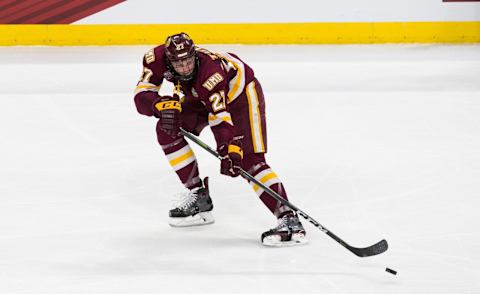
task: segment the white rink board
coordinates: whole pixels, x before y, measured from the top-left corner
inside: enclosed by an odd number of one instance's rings
[[[187,0],[182,0],[178,7],[174,5],[160,1],[134,0],[136,1],[126,1],[108,9],[78,21],[77,24],[182,24],[209,23],[267,23],[312,22],[407,22],[430,21],[480,21],[480,3],[470,2],[445,3],[440,0],[366,0],[362,1],[352,0],[337,1],[323,0],[310,0],[284,1],[266,0],[262,1],[248,0],[233,4],[218,0],[205,1]]]
[[[167,212],[172,195],[182,190],[155,139],[155,120],[137,115],[133,102],[132,92],[141,70],[141,57],[148,47],[20,47],[0,48],[0,293],[73,294],[171,293],[180,290],[186,293],[286,293],[471,294],[480,292],[480,241],[479,228],[480,186],[480,46],[378,46],[207,46],[236,53],[255,68],[266,95],[270,152],[266,159],[284,182],[291,201],[352,245],[367,246],[383,238],[389,240],[390,248],[384,255],[363,259],[356,257],[312,226],[305,223],[310,242],[308,246],[278,249],[264,248],[259,241],[261,232],[273,226],[275,221],[246,182],[218,175],[218,162],[199,148],[193,147],[200,163],[201,175],[211,175],[211,192],[215,206],[216,223],[206,227],[175,229],[168,226]],[[211,131],[205,131],[201,138],[212,144]],[[384,272],[387,266],[399,271],[397,277]]]

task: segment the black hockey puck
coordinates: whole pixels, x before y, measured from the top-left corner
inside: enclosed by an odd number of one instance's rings
[[[386,270],[387,272],[392,274],[395,275],[397,274],[397,271],[391,269],[387,267]]]

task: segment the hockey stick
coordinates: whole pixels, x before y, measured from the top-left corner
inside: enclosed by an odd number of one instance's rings
[[[291,203],[287,200],[283,199],[280,195],[256,179],[243,169],[240,169],[240,175],[247,180],[252,182],[259,186],[267,193],[275,199],[293,210],[330,237],[338,243],[359,257],[365,257],[377,255],[385,252],[388,248],[388,242],[384,239],[375,244],[368,247],[360,248],[351,246],[344,241],[319,223],[307,214]],[[181,128],[180,130],[182,134],[219,159],[222,157],[214,150],[194,135]]]

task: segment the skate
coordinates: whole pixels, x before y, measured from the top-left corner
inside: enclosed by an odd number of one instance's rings
[[[173,227],[184,227],[204,225],[210,224],[214,222],[214,219],[211,213],[213,209],[213,204],[209,195],[208,182],[208,176],[203,181],[203,187],[193,189],[185,193],[175,206],[176,207],[169,211],[169,218],[170,216],[169,224]]]
[[[308,242],[305,231],[297,215],[293,212],[289,211],[284,213],[278,220],[279,223],[277,227],[270,230],[262,234],[261,238],[263,245],[268,246],[281,247],[298,245],[305,244]]]

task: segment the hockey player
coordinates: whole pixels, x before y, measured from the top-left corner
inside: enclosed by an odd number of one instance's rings
[[[218,153],[222,156],[220,172],[225,175],[233,177],[238,176],[240,167],[287,200],[287,195],[281,181],[266,162],[264,156],[267,151],[267,142],[264,95],[260,84],[255,77],[252,69],[237,56],[231,53],[213,53],[205,49],[195,46],[193,40],[184,32],[167,37],[165,43],[148,51],[143,57],[143,73],[136,87],[134,100],[139,113],[148,116],[154,116],[158,118],[156,130],[158,141],[169,161],[182,183],[189,191],[176,207],[169,212],[171,227],[211,224],[214,220],[211,213],[213,206],[209,193],[208,178],[200,179],[197,161],[191,148],[179,131],[181,127],[198,136],[204,127],[209,125],[215,138]],[[278,219],[278,226],[261,234],[261,240],[264,245],[275,246],[293,245],[306,243],[305,231],[297,215],[289,208],[276,200],[255,184],[251,183],[254,190],[266,206]],[[175,93],[171,96],[161,96],[158,91],[164,79],[175,85]]]

